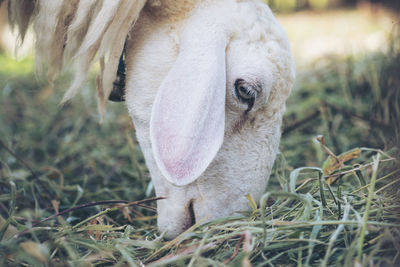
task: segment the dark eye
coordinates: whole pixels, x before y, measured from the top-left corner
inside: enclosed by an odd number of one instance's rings
[[[242,79],[237,79],[235,82],[235,93],[238,98],[241,102],[247,104],[248,108],[247,112],[251,110],[254,104],[255,100],[258,95],[259,92],[250,84],[244,80]]]

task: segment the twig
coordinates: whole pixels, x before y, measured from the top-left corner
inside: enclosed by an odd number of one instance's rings
[[[151,206],[146,205],[142,204],[138,204],[138,206],[143,208],[146,209],[156,212],[157,210],[157,209]]]
[[[245,234],[242,234],[237,244],[234,252],[231,256],[231,257],[227,259],[222,263],[227,264],[230,262],[236,257],[238,253],[242,243],[245,237]]]
[[[344,166],[343,162],[326,146],[326,143],[324,137],[321,135],[316,137],[317,141],[319,141],[323,148],[331,157],[335,159],[338,164],[342,167]]]
[[[102,205],[107,205],[123,203],[125,204],[118,207],[116,208],[118,209],[123,208],[129,206],[139,205],[150,202],[165,199],[164,197],[153,197],[155,198],[151,198],[132,202],[121,200],[115,200],[103,201],[87,203],[83,204],[70,208],[58,213],[41,220],[36,223],[32,225],[32,227],[36,227],[42,223],[57,217],[68,213],[79,209],[95,206]],[[18,237],[28,232],[29,228],[18,233],[17,236]]]
[[[10,149],[0,140],[0,146],[2,147],[10,154],[15,158],[24,166],[30,171],[32,175],[36,178],[39,177],[36,174],[26,161],[25,161]]]

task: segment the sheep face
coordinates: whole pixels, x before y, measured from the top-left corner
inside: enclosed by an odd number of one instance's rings
[[[135,125],[137,137],[145,157],[157,195],[167,198],[158,202],[158,226],[161,231],[166,231],[166,237],[173,238],[195,223],[204,219],[209,220],[234,214],[250,208],[246,195],[251,194],[256,200],[264,192],[279,145],[282,116],[285,109],[285,101],[290,92],[294,78],[294,66],[286,36],[266,5],[250,1],[206,1],[181,17],[155,16],[150,8],[144,10],[136,24],[127,47],[127,91],[126,100],[129,111]]]

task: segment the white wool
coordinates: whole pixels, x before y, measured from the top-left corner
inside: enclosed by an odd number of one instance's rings
[[[54,30],[53,40],[51,42],[50,58],[48,64],[49,66],[47,75],[49,81],[53,81],[57,75],[61,72],[63,64],[64,52],[65,47],[65,43],[67,39],[67,29],[76,11],[77,4],[79,0],[72,0],[68,1],[63,1],[62,6],[57,18],[57,22],[56,26]]]
[[[98,59],[103,58],[105,67],[100,74],[101,83],[98,83],[99,97],[99,111],[104,117],[106,100],[111,92],[113,82],[115,78],[120,56],[122,53],[125,41],[130,30],[140,13],[146,1],[142,0],[41,0],[35,1],[29,0],[9,0],[9,18],[12,26],[17,26],[22,40],[30,22],[32,22],[36,37],[35,49],[36,53],[36,68],[39,73],[46,67],[48,80],[52,82],[66,65],[71,61],[75,61],[75,77],[62,100],[62,104],[77,94],[87,79],[90,68]]]
[[[39,0],[36,2],[37,8],[34,20],[34,28],[36,35],[36,43],[35,47],[36,53],[35,57],[36,61],[36,69],[41,72],[50,59],[50,53],[48,52],[52,50],[52,47],[54,38],[55,26],[57,23],[57,19],[62,7],[63,1],[45,0]]]
[[[75,55],[81,44],[88,30],[91,21],[93,16],[99,12],[100,5],[95,3],[103,2],[100,0],[87,0],[85,1],[80,1],[77,7],[75,16],[68,28],[67,34],[68,36],[68,41],[65,48],[64,59],[68,61]]]
[[[21,42],[23,41],[25,34],[31,20],[32,15],[35,9],[35,5],[33,1],[31,0],[12,0],[8,1],[8,17],[10,24],[13,30],[16,26],[18,28],[18,32],[20,36]]]
[[[128,33],[138,16],[138,13],[142,8],[145,2],[144,0],[138,1],[127,1],[119,7],[118,13],[120,15],[114,19],[104,35],[99,51],[99,55],[104,57],[108,49],[110,50],[107,62],[104,69],[101,73],[102,81],[102,88],[97,88],[102,91],[105,97],[101,99],[99,104],[100,110],[104,112],[107,101],[113,87],[113,83],[115,79],[115,73],[117,72],[119,60],[124,47],[126,37]],[[104,113],[100,115],[103,117]],[[119,40],[124,40],[123,42]]]
[[[98,83],[98,91],[99,109],[102,119],[104,116],[107,100],[112,88],[112,84],[115,78],[121,53],[122,53],[126,37],[131,27],[138,16],[145,2],[144,0],[133,1],[121,0],[104,0],[100,10],[92,20],[80,48],[76,54],[77,62],[75,77],[74,81],[63,98],[62,102],[68,101],[78,92],[86,80],[91,65],[97,56],[99,58],[105,58],[107,53],[109,53],[108,60],[106,61],[105,68],[101,70],[99,78],[103,80]]]

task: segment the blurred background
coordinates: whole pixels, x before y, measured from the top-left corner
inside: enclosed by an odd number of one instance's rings
[[[381,6],[388,8],[399,9],[400,5],[399,1],[395,0],[264,0],[274,11],[279,12],[288,12],[292,13],[297,11],[306,10],[319,11],[323,11],[335,9],[348,8],[356,8],[362,5],[367,5],[369,6],[374,5],[374,7]]]
[[[389,38],[399,22],[399,13],[400,1],[358,0],[270,0],[264,2],[268,3],[275,12],[286,30],[292,43],[297,65],[301,67],[308,64],[314,60],[324,56],[335,55],[345,55],[358,54],[379,51],[383,52],[387,51]]]

